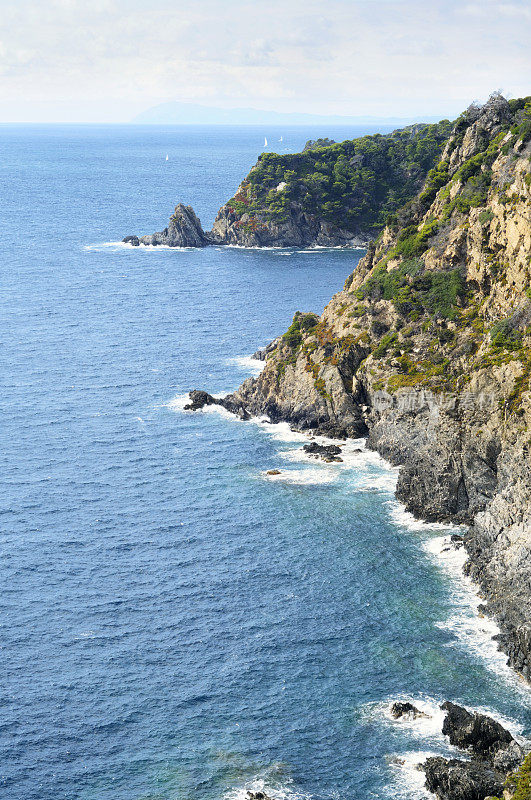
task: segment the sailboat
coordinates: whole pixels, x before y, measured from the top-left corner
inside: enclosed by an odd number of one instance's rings
[[[265,137],[264,147],[267,147],[268,145],[267,137],[266,139]]]
[[[169,159],[169,157],[167,153],[166,155],[166,159],[164,160],[168,161]]]
[[[283,142],[283,137],[282,134],[279,140],[281,142]]]

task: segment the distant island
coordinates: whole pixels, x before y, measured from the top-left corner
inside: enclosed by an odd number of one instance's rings
[[[182,102],[172,101],[153,106],[141,112],[130,121],[134,124],[166,124],[259,125],[311,125],[315,124],[340,125],[386,124],[393,125],[404,125],[416,122],[437,122],[441,116],[397,117],[324,115],[293,112],[280,112],[249,108],[222,108]]]

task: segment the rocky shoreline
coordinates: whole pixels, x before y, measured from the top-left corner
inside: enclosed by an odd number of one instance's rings
[[[167,226],[160,232],[143,236],[129,235],[123,238],[122,242],[137,247],[141,245],[156,246],[198,248],[216,245],[220,246],[229,245],[254,248],[259,247],[340,247],[365,248],[372,237],[372,233],[360,231],[355,234],[325,221],[306,214],[297,207],[292,208],[288,218],[281,221],[263,221],[258,229],[251,225],[246,216],[237,215],[230,206],[225,205],[219,211],[211,231],[204,231],[192,207],[181,203],[176,206]]]
[[[524,761],[527,752],[515,739],[511,733],[498,722],[487,715],[470,711],[447,700],[440,707],[445,713],[442,729],[450,744],[461,751],[465,757],[446,758],[441,756],[430,756],[416,767],[425,774],[426,788],[440,800],[496,800],[500,798],[509,800],[518,795],[523,800],[528,800],[529,783],[526,773],[530,756]],[[394,702],[390,709],[390,717],[399,724],[404,721],[413,721],[430,716],[415,707],[412,702]],[[247,800],[275,800],[263,791],[247,791]],[[526,766],[523,770],[518,770],[523,761]]]
[[[419,195],[391,221],[321,316],[297,312],[288,331],[264,355],[266,364],[259,377],[247,379],[237,391],[220,401],[201,391],[191,392],[191,411],[215,402],[244,419],[265,414],[273,422],[287,421],[294,429],[338,439],[365,437],[369,447],[400,468],[396,496],[417,519],[468,525],[463,541],[468,557],[466,571],[479,586],[485,612],[494,618],[502,633],[496,638],[511,667],[531,681],[531,271],[531,98],[508,102],[497,94],[483,108],[471,107],[456,123],[439,162]],[[501,781],[514,764],[501,744],[487,753],[475,752],[472,741],[470,762],[435,759],[428,765],[427,784],[443,800],[479,800],[500,791]],[[476,726],[461,714],[459,724]]]

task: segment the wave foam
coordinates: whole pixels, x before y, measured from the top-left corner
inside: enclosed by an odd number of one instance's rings
[[[390,514],[391,519],[395,524],[412,531],[436,531],[455,532],[460,530],[459,526],[438,522],[426,522],[418,519],[412,514],[406,510],[404,505],[398,501],[394,500],[389,502]]]
[[[256,359],[251,356],[239,356],[228,359],[227,364],[234,365],[241,369],[254,375],[259,375],[266,365],[266,362],[261,360]]]
[[[271,783],[265,779],[261,778],[256,778],[240,787],[230,789],[224,796],[226,800],[248,800],[248,792],[262,792],[274,800],[311,800],[311,795],[297,790],[290,786]]]
[[[300,470],[286,469],[288,470],[281,470],[279,474],[267,474],[267,471],[262,471],[259,475],[267,480],[275,482],[281,482],[299,485],[311,485],[330,484],[336,479],[337,475],[331,470],[310,469]]]
[[[500,633],[500,629],[493,619],[482,614],[479,608],[483,601],[478,593],[479,587],[464,573],[463,568],[468,556],[464,547],[456,548],[451,541],[450,535],[429,538],[423,544],[423,548],[428,555],[435,560],[451,580],[452,586],[451,598],[455,609],[448,619],[439,621],[436,626],[452,633],[456,640],[472,654],[483,661],[489,669],[520,690],[527,706],[531,706],[531,698],[522,680],[508,667],[506,655],[500,651],[493,637]]]
[[[419,767],[428,757],[440,754],[433,751],[415,751],[417,752],[395,753],[388,757],[390,766],[394,775],[393,780],[386,790],[386,795],[394,800],[424,800],[424,798],[434,798],[425,787],[425,774]]]
[[[184,406],[190,402],[189,393],[175,395],[169,402],[161,405],[163,407],[175,412],[184,412]],[[216,413],[226,418],[237,422],[241,422],[240,418],[230,412],[222,406],[215,404],[207,405],[198,411],[185,413]],[[213,395],[216,399],[221,399],[229,394],[228,392]]]
[[[363,715],[372,722],[377,721],[386,725],[391,725],[414,736],[441,745],[446,741],[442,733],[442,729],[445,713],[440,707],[442,701],[426,695],[416,697],[400,694],[381,701],[367,704],[364,708]],[[394,718],[391,713],[391,708],[394,702],[410,702],[420,711],[428,716],[414,718],[408,717]]]
[[[100,252],[111,249],[114,251],[123,250],[143,251],[166,250],[170,250],[178,252],[188,252],[196,250],[198,248],[190,247],[175,247],[167,245],[147,245],[142,243],[137,246],[133,246],[130,242],[114,241],[110,241],[86,245],[83,248],[84,251]]]

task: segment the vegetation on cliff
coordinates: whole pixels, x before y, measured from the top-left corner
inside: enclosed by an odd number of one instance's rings
[[[281,221],[286,218],[294,205],[308,215],[326,220],[345,230],[376,232],[384,226],[388,217],[418,192],[430,170],[438,163],[443,146],[453,126],[447,119],[434,125],[419,124],[385,135],[378,134],[345,141],[339,144],[313,143],[301,153],[285,155],[264,153],[227,205],[240,217],[246,215],[244,225],[263,224],[269,220]]]

